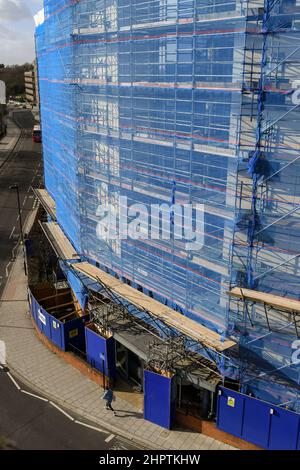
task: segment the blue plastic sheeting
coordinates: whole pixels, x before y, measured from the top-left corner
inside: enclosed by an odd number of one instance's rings
[[[176,387],[174,378],[169,378],[153,372],[146,370],[144,372],[144,417],[145,419],[165,428],[171,429],[173,422],[174,424],[176,409]]]
[[[63,262],[60,262],[60,264],[61,268],[64,273],[71,288],[83,311],[86,309],[88,300],[88,290],[80,280],[73,272],[70,267]]]
[[[104,265],[128,281],[132,282],[193,318],[223,332],[227,326],[224,311],[229,274],[225,253],[233,226],[234,205],[226,193],[235,193],[227,174],[235,171],[237,164],[236,143],[232,141],[233,115],[240,115],[243,60],[246,24],[245,17],[247,2],[227,0],[221,4],[216,0],[190,2],[179,0],[169,2],[120,0],[67,2],[47,0],[45,4],[46,22],[37,29],[37,42],[46,187],[57,203],[57,219],[79,253]],[[149,211],[151,203],[205,204],[204,225],[204,244],[199,261],[197,250],[189,252],[184,242],[170,240],[136,240],[108,241],[99,239],[96,234],[98,221],[97,209],[100,204],[115,202],[119,196],[126,196],[130,205],[138,203],[145,204]],[[216,13],[216,20],[195,22],[196,17]],[[239,64],[233,64],[234,54]]]
[[[99,371],[106,376],[113,379],[116,377],[116,370],[115,347],[115,341],[112,337],[107,339],[103,337],[99,334],[92,330],[89,325],[85,327],[86,348],[87,360],[91,365],[91,366]]]
[[[45,22],[37,28],[36,34],[46,187],[56,202],[58,222],[82,258],[96,262],[121,279],[187,316],[223,334],[230,333],[249,353],[250,360],[245,357],[240,376],[243,389],[251,390],[262,399],[272,396],[275,404],[286,403],[294,410],[300,410],[295,366],[291,364],[292,343],[298,338],[292,326],[284,328],[285,317],[273,318],[271,333],[264,313],[254,306],[247,309],[228,301],[228,289],[236,284],[299,299],[300,208],[299,106],[295,105],[294,94],[298,86],[300,53],[299,8],[294,0],[267,0],[259,2],[243,0],[82,0],[45,0]],[[142,239],[108,240],[97,232],[100,217],[97,210],[100,205],[112,204],[118,213],[120,196],[127,196],[129,205],[143,203],[150,212],[150,204],[204,204],[203,249],[188,250],[184,241]],[[219,364],[222,374],[236,379],[236,368],[229,369]],[[241,226],[241,211],[245,216]]]
[[[86,317],[73,319],[64,323],[58,320],[41,307],[30,291],[29,292],[31,314],[40,332],[44,335],[54,344],[62,350],[67,352],[70,348],[70,345],[81,351],[85,351],[85,339],[84,330]]]
[[[241,394],[222,387],[219,390],[217,409],[217,427],[223,431],[227,432],[265,449],[274,450],[300,450],[300,415],[290,411],[280,408],[246,395]]]

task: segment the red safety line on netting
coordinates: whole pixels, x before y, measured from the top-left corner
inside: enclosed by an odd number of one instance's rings
[[[201,140],[207,142],[213,142],[224,143],[232,145],[237,146],[237,142],[224,139],[219,139],[206,137],[194,134],[183,133],[163,130],[150,128],[135,127],[123,125],[119,125],[119,128],[128,130],[129,129],[133,129],[139,132],[147,132],[152,134],[163,135],[170,135],[168,136],[173,137],[188,138],[186,139],[192,138],[196,140]],[[60,115],[72,120],[79,122],[87,123],[96,129],[98,128],[94,121],[90,121],[86,119],[85,120],[81,117],[76,119],[70,118],[71,117],[60,112]],[[54,109],[47,107],[48,110],[56,114],[58,113]],[[225,130],[223,131],[229,133],[229,130]]]
[[[121,38],[103,39],[75,40],[64,43],[55,47],[50,48],[39,54],[37,54],[38,59],[39,58],[51,52],[68,47],[75,45],[94,44],[103,44],[118,43],[136,41],[151,40],[155,39],[168,38],[174,38],[184,36],[200,36],[221,34],[232,34],[241,33],[241,32],[245,33],[245,28],[238,28],[240,29],[232,28],[234,29],[223,30],[219,29],[215,30],[211,30],[183,32],[179,32],[167,33],[156,35],[132,36]]]
[[[133,165],[129,163],[124,164],[120,164],[121,168],[122,166],[127,169],[136,170],[137,173],[144,173],[161,179],[165,181],[171,181],[175,180],[176,182],[180,182],[192,185],[196,187],[206,188],[214,190],[218,192],[223,192],[227,194],[226,188],[222,188],[217,186],[213,186],[208,184],[197,183],[190,179],[171,175],[165,175],[161,172],[139,167],[138,165]],[[198,176],[206,178],[203,174]],[[233,191],[232,194],[236,194]]]
[[[140,242],[144,244],[152,246],[158,250],[165,252],[173,256],[174,255],[177,257],[182,259],[188,262],[189,261],[187,257],[188,256],[187,251],[185,255],[177,249],[176,252],[170,248],[164,245],[156,243],[151,239],[142,239]],[[214,269],[210,268],[200,265],[200,266],[205,268],[207,270],[219,273],[218,269],[216,264],[216,272]],[[218,242],[219,241],[226,242],[226,238],[218,238]],[[207,260],[203,258],[204,259],[212,264],[215,264],[215,259],[211,261],[212,260]],[[213,249],[214,248],[209,246],[211,245],[204,244],[207,248],[211,248]],[[210,235],[206,233],[203,234],[209,237]],[[213,238],[217,238],[218,237],[211,237]],[[194,264],[198,264],[193,262],[192,262]],[[162,242],[164,241],[163,239]]]
[[[266,248],[267,251],[274,251],[274,252],[296,255],[300,253],[290,249],[285,249],[277,247],[272,246],[265,243],[262,245],[261,246],[260,242],[255,242],[254,244],[253,242],[253,246],[258,247],[262,250]],[[239,242],[234,244],[237,246],[247,247],[248,246],[247,243],[243,242]]]
[[[189,267],[183,264],[181,264],[177,262],[172,258],[172,259],[167,257],[163,255],[163,253],[158,254],[153,252],[152,250],[143,246],[136,246],[136,243],[128,239],[124,239],[126,240],[123,240],[125,244],[128,244],[134,246],[138,249],[146,252],[151,253],[156,257],[164,260],[167,262],[172,263],[181,268],[185,270],[187,270],[209,281],[220,286],[225,286],[229,287],[227,283],[223,283],[203,274],[199,272],[195,269]],[[200,266],[204,269],[212,271],[204,266]],[[143,243],[143,240],[141,240],[141,243]],[[175,255],[176,257],[176,252]]]
[[[232,145],[237,146],[237,141],[232,141],[225,139],[220,139],[208,137],[201,136],[197,134],[178,132],[152,128],[147,128],[136,126],[133,129],[139,132],[147,132],[151,134],[160,135],[166,135],[172,137],[177,137],[189,139],[191,138],[197,140],[201,140],[207,142],[213,142],[224,143]],[[132,126],[119,125],[120,128],[125,129],[132,129]],[[229,130],[225,130],[223,131],[229,133]]]
[[[112,87],[137,87],[161,88],[182,89],[193,89],[216,90],[232,92],[237,92],[242,93],[243,91],[241,87],[235,88],[226,87],[191,84],[172,83],[164,82],[160,83],[156,82],[108,82],[107,80],[89,79],[84,80],[84,79],[76,81],[69,79],[50,79],[46,77],[42,77],[38,80],[49,83],[72,84],[76,83],[78,86],[83,85],[94,85]],[[264,91],[286,95],[289,95],[294,89],[286,90],[278,89],[273,87],[265,86]]]
[[[63,6],[54,11],[50,14],[45,17],[45,21],[52,17],[53,16],[58,14],[68,8],[77,4],[81,2],[83,0],[71,0]]]
[[[75,81],[70,79],[65,79],[61,80],[57,79],[50,79],[46,77],[42,77],[38,80],[49,83],[72,84],[77,84],[78,86],[85,85],[93,85],[113,87],[139,87],[160,88],[183,89],[193,89],[216,90],[232,92],[237,92],[242,93],[242,88],[216,87],[203,85],[199,85],[174,83],[169,83],[165,82],[161,83],[153,82],[108,82],[104,80],[93,80],[91,79]]]

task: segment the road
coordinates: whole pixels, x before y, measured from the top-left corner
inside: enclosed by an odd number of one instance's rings
[[[18,449],[47,450],[75,449],[102,450],[126,450],[137,449],[128,442],[105,431],[101,433],[75,423],[51,405],[19,391],[5,372],[0,369],[0,435],[11,440]],[[31,186],[38,188],[42,180],[41,144],[32,143],[31,134],[34,120],[30,111],[21,110],[14,113],[13,117],[22,129],[21,137],[12,154],[0,170],[0,299],[12,264],[12,252],[18,244],[20,234],[18,214],[17,196],[15,191],[9,190],[9,185],[19,184],[23,223],[35,203],[35,199],[30,190]],[[24,387],[26,391],[32,392]]]
[[[22,450],[124,450],[135,449],[130,444],[115,436],[114,437],[107,432],[98,432],[73,422],[62,413],[46,402],[41,401],[19,391],[4,371],[0,369],[0,434],[13,443],[16,448]],[[24,387],[26,391],[29,387]]]
[[[31,132],[34,122],[33,114],[29,111],[21,110],[13,113],[15,121],[21,126],[22,130],[20,139],[10,157],[5,164],[0,170],[0,212],[1,216],[0,221],[0,296],[2,294],[6,278],[10,271],[13,249],[17,245],[20,235],[20,229],[16,191],[9,189],[9,186],[15,183],[19,185],[20,193],[21,210],[22,212],[21,216],[24,223],[29,212],[32,208],[35,200],[30,188],[32,186],[39,187],[42,177],[41,144],[32,143]]]

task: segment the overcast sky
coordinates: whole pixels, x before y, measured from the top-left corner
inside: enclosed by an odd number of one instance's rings
[[[33,15],[43,7],[43,0],[0,0],[0,63],[9,64],[22,64],[25,62],[32,62],[34,58],[34,24]]]

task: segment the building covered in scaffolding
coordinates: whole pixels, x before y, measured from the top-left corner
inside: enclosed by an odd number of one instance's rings
[[[300,413],[300,373],[296,358],[300,331],[300,266],[300,126],[299,122],[300,88],[300,0],[44,0],[44,13],[36,32],[46,190],[55,203],[57,223],[79,255],[80,262],[65,259],[63,263],[71,283],[82,283],[84,293],[91,293],[91,306],[104,299],[103,306],[96,306],[93,317],[101,332],[114,335],[114,325],[128,323],[156,335],[156,343],[144,358],[145,367],[167,376],[171,370],[187,380],[183,370],[193,369],[192,383],[211,391],[221,381],[236,386],[240,392]],[[155,205],[164,205],[157,217],[160,237],[152,238],[147,225],[139,224],[140,237],[110,237],[100,229],[103,206],[111,206],[119,217],[127,203],[127,207],[143,206],[148,211]],[[189,218],[201,239],[200,247],[174,234],[174,211],[168,214],[172,236],[166,237],[158,218],[175,205],[193,207]],[[197,207],[203,210],[202,223],[197,227]],[[108,310],[108,298],[115,307]]]

